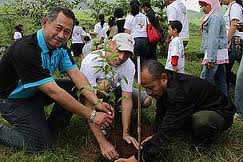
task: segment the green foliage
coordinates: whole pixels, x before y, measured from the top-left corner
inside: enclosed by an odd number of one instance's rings
[[[5,6],[14,10],[15,14],[22,17],[27,17],[34,21],[32,22],[39,25],[41,22],[41,18],[45,16],[47,13],[47,11],[55,6],[65,6],[72,9],[73,8],[73,4],[68,1],[64,0],[54,0],[56,1],[50,0],[8,0],[5,2]]]

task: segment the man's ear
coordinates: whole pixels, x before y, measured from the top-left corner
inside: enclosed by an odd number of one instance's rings
[[[168,75],[166,73],[162,73],[161,76],[162,81],[163,80],[167,80],[168,79]]]
[[[48,18],[47,17],[44,17],[43,19],[42,17],[41,24],[43,26],[48,22]]]

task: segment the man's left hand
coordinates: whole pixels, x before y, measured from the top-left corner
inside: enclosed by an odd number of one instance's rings
[[[124,136],[123,134],[123,139],[129,144],[131,144],[132,143],[136,149],[139,149],[139,144],[135,138],[127,134],[125,134]]]

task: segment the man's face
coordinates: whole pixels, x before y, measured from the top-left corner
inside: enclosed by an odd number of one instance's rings
[[[165,5],[168,5],[175,1],[176,0],[165,0]]]
[[[114,59],[115,60],[113,60],[108,63],[112,66],[117,67],[119,66],[128,60],[128,59],[131,55],[131,53],[126,51],[118,51],[114,54],[116,55]]]
[[[160,79],[152,79],[152,77],[148,70],[146,69],[144,69],[141,74],[141,79],[142,85],[146,90],[147,94],[158,99],[159,98],[163,95],[166,89],[167,81],[165,82],[162,78]]]
[[[169,36],[175,36],[177,32],[177,30],[176,29],[172,29],[171,25],[170,24],[168,27],[168,32]]]
[[[70,18],[65,16],[62,12],[60,12],[55,20],[51,21],[53,22],[47,20],[47,19],[43,22],[43,26],[42,24],[44,30],[45,40],[49,48],[56,48],[61,46],[67,42],[72,33],[73,23],[73,19]]]
[[[221,0],[221,2],[220,0],[221,4],[225,5],[229,5],[230,1],[231,0]]]
[[[203,2],[199,2],[199,4],[203,12],[206,14],[210,13],[211,9],[211,5],[208,4]]]

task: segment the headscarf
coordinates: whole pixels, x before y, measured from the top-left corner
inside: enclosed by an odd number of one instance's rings
[[[211,9],[212,7],[211,11],[202,18],[202,24],[206,22],[212,13],[216,12],[220,12],[220,6],[221,8],[219,0],[199,0],[199,2],[203,2],[207,4],[211,5]]]

